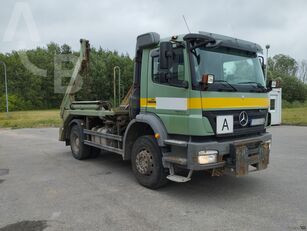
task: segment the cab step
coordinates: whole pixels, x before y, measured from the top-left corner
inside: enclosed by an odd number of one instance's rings
[[[183,183],[187,182],[191,180],[191,175],[192,177],[193,170],[190,170],[187,177],[182,176],[178,175],[175,175],[174,169],[173,165],[171,165],[170,170],[170,176],[169,174],[166,178],[169,180],[179,183]]]
[[[178,175],[168,175],[166,178],[171,181],[173,181],[179,183],[183,183],[187,182],[191,180],[191,178],[186,177]]]

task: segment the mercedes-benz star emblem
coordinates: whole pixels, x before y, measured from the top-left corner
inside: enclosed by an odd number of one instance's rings
[[[244,111],[242,111],[239,115],[239,122],[242,127],[245,127],[248,123],[248,114]]]

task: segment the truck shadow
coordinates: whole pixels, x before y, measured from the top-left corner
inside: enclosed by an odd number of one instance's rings
[[[204,172],[194,172],[191,181],[186,183],[179,183],[171,182],[165,187],[159,190],[161,193],[165,193],[171,196],[179,198],[191,200],[208,198],[218,200],[227,200],[231,199],[233,200],[240,199],[248,195],[250,196],[261,195],[263,185],[262,180],[259,176],[251,175],[243,177],[237,177],[224,175],[219,177],[213,177],[209,175]]]
[[[262,173],[253,173],[244,177],[237,177],[224,175],[219,177],[213,177],[204,172],[193,172],[192,180],[186,183],[180,183],[170,182],[164,187],[153,191],[156,193],[167,195],[177,198],[194,200],[198,198],[203,200],[205,198],[215,198],[221,200],[224,198],[238,199],[245,195],[260,195],[263,187],[265,187],[265,183]],[[103,152],[96,158],[87,161],[98,165],[101,170],[95,174],[96,176],[101,175],[108,175],[116,172],[116,174],[123,175],[122,177],[125,178],[126,184],[138,185],[138,184],[133,175],[131,167],[130,161],[123,161],[121,156],[106,152]]]

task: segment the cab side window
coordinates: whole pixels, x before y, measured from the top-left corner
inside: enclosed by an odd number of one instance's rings
[[[174,55],[172,65],[170,69],[169,70],[169,74],[170,72],[168,79],[161,81],[159,71],[159,62],[160,64],[159,56],[158,52],[153,52],[152,57],[152,78],[153,82],[161,84],[169,84],[169,82],[179,82],[184,80],[184,72],[185,74],[184,65],[183,48],[176,48],[172,51],[174,51]]]

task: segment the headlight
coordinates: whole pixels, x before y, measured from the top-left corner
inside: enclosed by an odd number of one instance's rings
[[[218,151],[214,150],[208,150],[206,151],[200,151],[198,154],[198,163],[201,164],[205,164],[216,163],[217,161],[217,159]]]

